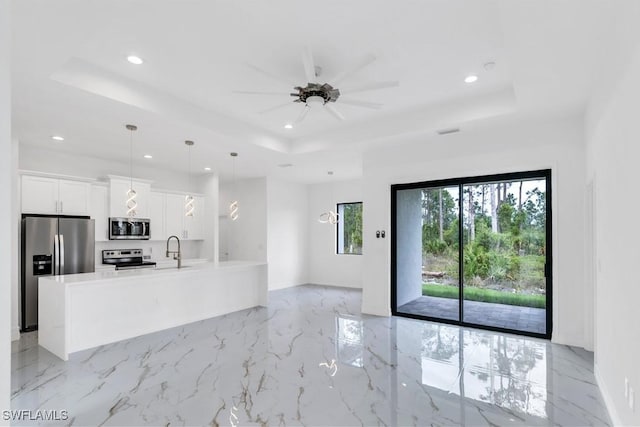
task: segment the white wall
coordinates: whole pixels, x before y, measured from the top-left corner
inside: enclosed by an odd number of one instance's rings
[[[220,221],[219,228],[221,260],[267,261],[267,189],[266,178],[254,178],[250,179],[238,180],[234,183],[228,182],[220,182],[220,200],[219,209]],[[228,208],[232,200],[238,200],[238,217],[237,221],[231,221],[228,217],[229,212]]]
[[[269,290],[278,289],[300,285],[308,282],[308,250],[309,246],[308,229],[309,219],[307,186],[303,184],[293,183],[270,177],[267,180],[267,252],[269,284]]]
[[[10,2],[6,0],[0,0],[0,234],[6,236],[10,236],[12,231],[12,185],[13,181],[11,163],[12,159],[11,116],[10,64],[11,50]],[[11,284],[12,276],[11,263],[12,241],[6,238],[0,240],[0,411],[10,410],[10,383],[11,313],[12,289]],[[8,423],[0,418],[0,424]]]
[[[336,254],[337,235],[336,226],[320,223],[316,220],[320,214],[330,209],[335,210],[338,203],[362,202],[362,181],[358,180],[339,181],[323,184],[308,185],[309,197],[308,219],[309,247],[309,283],[356,288],[362,288],[362,255]],[[367,216],[369,212],[367,205],[363,203],[363,217]],[[368,249],[365,244],[362,250],[365,254]]]
[[[11,161],[12,165],[11,171],[12,177],[12,191],[11,195],[12,199],[12,210],[13,214],[12,223],[12,232],[10,242],[17,242],[19,249],[21,240],[21,213],[20,209],[21,203],[20,189],[21,189],[20,175],[18,174],[19,162],[19,142],[15,137],[12,141],[12,157]],[[12,264],[12,309],[11,313],[12,319],[12,340],[18,340],[20,336],[20,288],[21,272],[20,268],[21,258],[20,250],[13,250],[11,262]]]
[[[390,239],[375,239],[375,230],[390,230],[390,184],[552,168],[553,272],[553,340],[562,343],[583,346],[585,319],[593,314],[585,311],[583,300],[584,289],[583,226],[584,188],[584,137],[581,117],[573,118],[504,124],[500,120],[488,121],[474,130],[464,129],[461,133],[439,137],[435,136],[406,142],[399,141],[395,146],[371,151],[364,156],[364,245],[366,249],[363,258],[363,312],[380,315],[390,315]]]
[[[130,176],[130,164],[92,157],[70,154],[52,150],[46,150],[25,144],[20,145],[19,169],[45,172],[97,179],[112,175]],[[179,191],[190,191],[201,192],[198,184],[189,189],[188,174],[153,167],[153,160],[138,159],[134,161],[133,177],[153,181],[152,188]]]
[[[640,298],[640,282],[638,274],[640,231],[637,224],[640,211],[640,199],[637,194],[638,169],[640,160],[640,131],[638,127],[638,113],[640,109],[640,29],[637,24],[640,14],[640,6],[635,2],[616,25],[617,39],[610,47],[610,57],[605,61],[606,70],[589,106],[586,122],[587,152],[587,181],[594,184],[593,214],[595,227],[594,245],[596,298],[595,343],[596,377],[615,425],[640,425],[640,370],[637,365],[640,358],[640,335],[638,315],[638,302]],[[624,393],[625,377],[635,391],[635,411],[631,411]]]

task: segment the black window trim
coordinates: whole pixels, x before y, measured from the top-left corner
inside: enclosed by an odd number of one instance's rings
[[[545,169],[467,177],[435,180],[391,185],[391,255],[390,259],[391,313],[396,316],[482,329],[496,332],[509,333],[551,340],[553,327],[553,270],[552,266],[553,258],[552,183],[552,169]],[[397,244],[396,240],[397,218],[396,214],[397,202],[397,191],[401,190],[455,186],[496,182],[501,181],[530,179],[541,178],[546,179],[546,216],[547,220],[546,229],[546,260],[545,269],[547,294],[546,321],[546,333],[540,334],[526,331],[502,328],[465,322],[463,316],[463,292],[459,292],[459,320],[452,320],[399,312],[397,310],[397,297],[396,293],[397,277]],[[462,241],[462,221],[460,221],[459,229],[460,241]],[[463,270],[462,262],[460,262],[459,269]],[[464,245],[460,245],[461,252]],[[459,255],[462,261],[464,257]]]

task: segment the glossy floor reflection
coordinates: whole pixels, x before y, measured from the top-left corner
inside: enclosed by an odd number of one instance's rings
[[[595,384],[591,353],[539,340],[400,318],[360,316],[361,293],[353,290],[306,286],[271,293],[269,308],[252,309],[77,353],[66,363],[36,345],[36,334],[27,334],[12,348],[12,409],[69,410],[69,420],[56,422],[61,425],[324,425],[610,425],[599,390]],[[19,426],[35,422],[14,422]]]

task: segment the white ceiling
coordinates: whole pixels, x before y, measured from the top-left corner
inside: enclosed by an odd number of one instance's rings
[[[564,113],[583,109],[601,65],[600,61],[615,14],[614,2],[602,0],[531,1],[433,0],[394,2],[373,0],[335,1],[122,1],[118,2],[29,0],[13,2],[13,100],[14,132],[22,143],[124,161],[128,160],[128,135],[123,124],[134,123],[141,129],[135,135],[136,155],[153,154],[152,165],[186,171],[185,139],[194,139],[194,170],[209,166],[224,176],[231,171],[230,151],[239,151],[238,174],[247,176],[272,175],[303,182],[319,182],[327,179],[326,170],[336,171],[333,179],[355,178],[361,174],[361,152],[379,144],[390,144],[399,134],[433,135],[436,129],[458,126],[464,130],[465,123],[508,114],[516,116]],[[335,104],[347,119],[341,123],[323,111],[312,110],[303,123],[288,131],[282,125],[295,119],[302,107],[299,103],[261,115],[258,111],[290,101],[293,86],[306,84],[301,58],[303,49],[309,46],[326,79],[352,66],[366,55],[373,54],[378,60],[344,80],[341,87],[397,79],[400,86],[353,95],[349,98],[384,103],[380,111]],[[281,96],[239,95],[234,90],[282,92]],[[140,55],[146,62],[138,67],[125,61],[128,54]],[[246,65],[250,63],[279,77],[270,78]],[[475,84],[466,84],[463,80],[468,73],[480,76]],[[49,138],[56,133],[67,139],[59,144]],[[482,66],[490,60],[497,64],[490,72]],[[280,168],[278,164],[293,163],[294,167]]]

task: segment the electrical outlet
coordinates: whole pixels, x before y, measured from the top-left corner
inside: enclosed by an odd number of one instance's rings
[[[629,395],[628,400],[629,406],[632,411],[634,411],[634,405],[635,395],[634,391],[632,387],[630,387],[629,390]]]
[[[627,377],[625,377],[624,382],[624,394],[625,398],[628,398],[629,394],[629,381]]]

